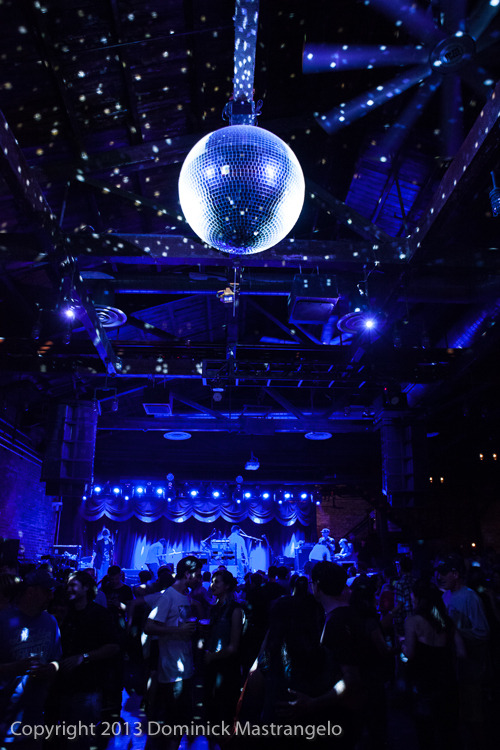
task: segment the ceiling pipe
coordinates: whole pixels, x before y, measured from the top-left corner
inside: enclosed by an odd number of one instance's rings
[[[477,309],[464,317],[460,323],[455,326],[448,332],[447,336],[438,343],[437,347],[456,348],[464,349],[472,347],[480,338],[485,331],[487,322],[496,320],[500,312],[500,297],[496,297],[479,310]],[[418,407],[436,388],[436,384],[420,384],[410,383],[405,388],[408,404],[410,408]]]

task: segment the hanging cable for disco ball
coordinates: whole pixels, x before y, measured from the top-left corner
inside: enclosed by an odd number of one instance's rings
[[[193,230],[203,241],[219,250],[240,255],[260,252],[277,244],[290,232],[299,217],[304,200],[305,186],[302,170],[294,152],[277,135],[255,125],[258,110],[253,101],[253,80],[258,19],[258,0],[237,0],[235,16],[235,68],[233,100],[225,108],[231,124],[207,135],[194,146],[185,159],[179,178],[179,200],[186,220]]]

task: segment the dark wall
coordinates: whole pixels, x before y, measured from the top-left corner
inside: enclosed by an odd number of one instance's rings
[[[21,457],[4,448],[0,448],[0,537],[20,540],[20,556],[28,560],[35,559],[37,555],[47,553],[54,540],[56,515],[52,508],[52,498],[45,496],[45,486],[40,480],[41,462]]]

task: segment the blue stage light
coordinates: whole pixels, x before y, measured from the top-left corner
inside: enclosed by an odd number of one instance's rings
[[[215,500],[216,499],[220,497],[220,492],[217,490],[216,490],[212,492],[212,496]]]
[[[164,489],[162,487],[158,487],[156,490],[156,494],[160,496],[164,494]]]
[[[308,498],[308,494],[304,492],[302,493],[301,493],[300,497],[303,501],[304,500]]]
[[[129,500],[129,496],[127,494],[126,496],[125,494],[124,498],[127,502]]]
[[[94,488],[94,492],[95,494],[99,494],[102,490],[103,489],[99,486],[95,486]]]
[[[136,493],[139,494],[143,494],[145,492],[145,488],[141,486],[138,486],[136,489]]]
[[[190,491],[190,496],[194,498],[195,497],[199,494],[198,490],[194,489]]]
[[[247,491],[244,494],[244,498],[246,499],[250,499],[251,497],[251,492]]]
[[[285,492],[284,494],[284,498],[288,500],[288,498],[289,500],[292,496],[290,492]]]
[[[270,498],[270,494],[269,492],[265,492],[262,494],[262,498],[267,500],[268,499]]]
[[[241,503],[241,499],[239,497],[236,501],[237,504],[240,504]]]
[[[120,494],[121,490],[119,487],[114,487],[113,489],[113,493],[116,495]]]

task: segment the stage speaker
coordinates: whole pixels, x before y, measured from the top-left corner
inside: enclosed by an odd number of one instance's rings
[[[295,568],[297,572],[301,572],[304,570],[304,566],[309,560],[309,556],[314,544],[304,544],[295,551]]]
[[[309,323],[316,324],[326,324],[331,316],[339,300],[335,276],[314,274],[296,275],[293,280],[291,292],[288,302],[289,323],[305,324]]]
[[[0,538],[0,565],[4,566],[15,567],[18,561],[19,549],[20,543],[19,539],[4,539]]]
[[[46,482],[46,495],[82,496],[85,485],[93,482],[95,447],[97,429],[98,409],[95,401],[78,401],[65,404],[59,404],[55,410],[50,428],[50,435],[42,466],[41,480]]]

